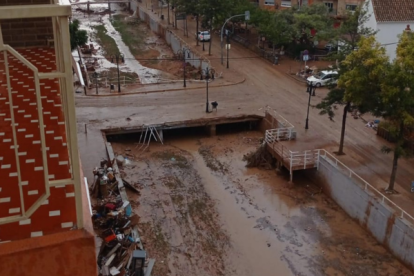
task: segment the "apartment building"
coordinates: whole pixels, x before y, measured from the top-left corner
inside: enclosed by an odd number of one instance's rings
[[[45,276],[68,275],[97,275],[96,264],[95,242],[87,194],[87,190],[81,168],[77,144],[77,138],[69,28],[69,19],[71,15],[71,7],[68,0],[0,0],[0,180],[0,275],[40,275]]]
[[[302,6],[311,5],[317,3],[323,3],[329,8],[330,12],[333,16],[340,15],[346,10],[355,10],[358,4],[362,3],[364,0],[253,0],[251,1],[260,7],[271,10],[284,9],[289,8],[293,6]]]

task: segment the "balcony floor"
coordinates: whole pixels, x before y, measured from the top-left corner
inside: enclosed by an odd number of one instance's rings
[[[39,107],[36,97],[34,72],[11,54],[7,54],[7,59],[10,77],[11,97],[9,95],[6,72],[6,64],[3,52],[0,56],[0,180],[0,218],[16,215],[21,215],[23,207],[26,211],[46,192],[44,177],[45,169],[49,168],[47,173],[49,180],[59,180],[71,178],[69,154],[66,138],[66,127],[58,79],[46,79],[40,80],[40,89],[47,155],[47,165],[43,163],[39,119]],[[8,224],[0,225],[0,241],[14,240],[58,232],[72,227],[76,221],[74,185],[66,185],[66,186],[50,188],[50,196],[28,220]],[[20,54],[38,68],[39,72],[52,72],[56,70],[54,48],[32,48],[18,50]],[[19,181],[22,188],[24,208],[20,199],[19,188]],[[18,173],[17,158],[20,168],[20,174]],[[17,148],[18,156],[16,156],[15,145]],[[13,112],[14,118],[13,122],[11,112]],[[12,126],[14,122],[15,135]]]

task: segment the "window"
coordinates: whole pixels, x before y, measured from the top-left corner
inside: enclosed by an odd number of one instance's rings
[[[265,5],[275,5],[275,0],[265,0]]]
[[[282,0],[281,2],[281,6],[284,7],[291,7],[291,1],[289,0]]]
[[[327,8],[328,6],[329,11],[332,11],[333,9],[333,2],[326,2],[324,3]]]
[[[346,4],[346,10],[355,11],[356,10],[357,6],[356,4]]]

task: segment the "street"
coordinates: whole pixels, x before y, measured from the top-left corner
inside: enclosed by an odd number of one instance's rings
[[[213,34],[212,55],[208,57],[208,43],[204,53],[217,72],[223,72],[223,78],[228,81],[245,78],[245,82],[235,85],[209,88],[209,101],[217,101],[219,104],[217,112],[205,114],[206,92],[204,88],[193,89],[189,88],[181,90],[152,93],[144,93],[106,97],[76,95],[76,109],[78,121],[78,132],[79,148],[85,175],[89,178],[93,169],[101,157],[105,157],[105,147],[100,130],[118,127],[130,127],[184,120],[246,114],[264,114],[264,108],[268,106],[275,110],[295,126],[297,133],[297,140],[292,145],[292,150],[325,149],[332,153],[338,149],[341,128],[342,108],[339,105],[333,122],[326,116],[321,116],[316,108],[310,108],[309,130],[304,130],[308,98],[305,85],[293,79],[287,72],[298,64],[285,58],[280,60],[281,65],[273,65],[233,41],[230,52],[230,70],[220,64],[220,45],[219,36]],[[392,146],[377,135],[373,129],[365,127],[365,123],[360,119],[356,120],[348,115],[344,149],[345,155],[336,157],[382,192],[387,186],[391,170],[392,154],[383,154],[380,149],[384,145]],[[387,196],[410,214],[414,215],[413,203],[414,197],[410,190],[410,182],[414,180],[413,161],[401,159],[399,165],[395,189],[399,193]],[[201,54],[203,45],[195,46],[195,23],[190,20],[189,25],[189,38],[184,37],[181,22],[178,24],[179,30],[172,30]],[[311,106],[317,105],[328,92],[326,88],[318,88],[315,95],[311,100]],[[228,219],[232,214],[225,213]],[[286,181],[278,179],[279,184]],[[243,252],[247,252],[248,248],[244,247]]]

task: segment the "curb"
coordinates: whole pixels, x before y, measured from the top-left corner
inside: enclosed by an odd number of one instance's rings
[[[183,88],[164,89],[145,91],[130,92],[114,94],[99,95],[93,94],[89,95],[85,95],[82,97],[105,97],[124,96],[129,95],[144,94],[157,93],[174,91],[202,89],[206,87],[204,86],[199,86],[195,87],[187,88],[181,87]],[[211,88],[223,87],[241,84],[245,82],[246,78],[241,79],[243,80],[233,83],[218,85],[212,86],[214,85],[208,86]]]
[[[305,84],[308,82],[304,81],[306,80],[302,81],[294,77],[290,74],[286,72],[284,73],[287,75],[292,79],[299,83]]]

